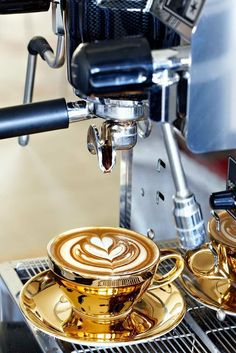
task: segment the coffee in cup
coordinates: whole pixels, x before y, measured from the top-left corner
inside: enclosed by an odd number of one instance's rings
[[[177,278],[183,270],[184,264],[182,257],[178,252],[170,249],[160,250],[152,240],[136,232],[121,228],[97,227],[89,227],[72,230],[53,238],[48,245],[48,254],[50,267],[57,277],[62,290],[74,309],[81,315],[102,321],[120,319],[129,314],[135,303],[140,300],[146,291],[168,284]],[[156,274],[159,263],[167,259],[174,259],[175,263],[171,270],[164,275]]]

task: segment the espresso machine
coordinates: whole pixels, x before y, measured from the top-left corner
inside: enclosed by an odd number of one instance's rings
[[[0,109],[0,139],[18,137],[19,145],[26,146],[35,133],[68,128],[76,122],[92,119],[87,136],[88,151],[97,157],[98,165],[103,173],[110,173],[115,166],[117,153],[121,153],[120,206],[120,225],[146,235],[164,246],[178,247],[183,251],[197,249],[207,240],[205,224],[209,215],[208,197],[213,191],[222,189],[222,180],[196,162],[189,153],[198,154],[232,150],[236,148],[234,123],[235,101],[234,97],[235,83],[233,64],[236,55],[234,21],[236,17],[236,6],[233,0],[119,0],[55,0],[20,1],[0,1],[0,14],[52,11],[53,30],[57,40],[56,49],[52,49],[46,38],[34,37],[28,44],[28,60],[23,105]],[[108,348],[95,348],[67,343],[48,336],[25,322],[19,311],[19,293],[24,283],[35,274],[47,268],[47,260],[42,258],[4,263],[0,266],[1,285],[0,302],[2,347],[3,352],[23,351],[36,352],[139,352],[143,351],[160,352],[233,352],[235,344],[236,319],[221,312],[215,313],[186,296],[188,311],[182,323],[168,334],[154,341],[128,347]],[[37,60],[41,58],[52,68],[62,67],[66,57],[68,81],[75,94],[74,102],[66,102],[64,98],[36,103],[32,102]],[[93,123],[96,118],[103,118],[100,128]]]

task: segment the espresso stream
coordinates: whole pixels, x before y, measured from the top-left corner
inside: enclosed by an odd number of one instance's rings
[[[138,234],[124,231],[119,229],[116,233],[108,228],[94,228],[90,230],[81,231],[63,235],[55,239],[50,248],[51,253],[60,266],[68,268],[81,274],[92,275],[116,275],[134,273],[148,266],[156,261],[158,254],[158,249],[154,245],[152,241]]]

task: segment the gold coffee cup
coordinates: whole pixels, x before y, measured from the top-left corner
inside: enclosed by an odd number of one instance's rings
[[[153,241],[138,233],[121,228],[97,227],[73,229],[52,239],[48,245],[48,254],[50,267],[57,277],[62,290],[73,307],[80,315],[104,321],[108,320],[121,319],[131,311],[135,303],[140,300],[146,291],[168,284],[176,279],[182,273],[184,262],[180,254],[170,249],[160,249]],[[175,263],[170,271],[164,275],[155,274],[160,263],[168,259],[174,259]]]
[[[201,247],[198,251],[190,252],[188,253],[187,258],[188,264],[192,271],[197,276],[206,277],[214,279],[222,278],[227,278],[236,281],[236,222],[225,210],[216,214],[217,217],[212,217],[208,223],[208,231],[210,239],[210,242]],[[201,256],[197,256],[200,254],[201,252]]]

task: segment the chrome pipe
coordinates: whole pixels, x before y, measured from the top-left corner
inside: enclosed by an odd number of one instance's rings
[[[44,58],[48,65],[52,68],[58,68],[62,67],[65,61],[65,39],[64,35],[58,35],[57,37],[57,41],[56,54],[49,50],[44,53]]]
[[[179,151],[176,140],[174,136],[174,134],[173,127],[168,123],[163,123],[162,125],[162,129],[165,146],[167,153],[174,182],[176,191],[176,196],[183,199],[190,196],[190,192],[187,186],[187,183],[182,164]]]
[[[32,102],[34,86],[37,61],[37,55],[33,55],[29,53],[28,56],[27,66],[26,75],[25,85],[24,89],[23,104],[27,104]],[[23,147],[29,144],[29,135],[19,136],[18,141],[19,145]]]

